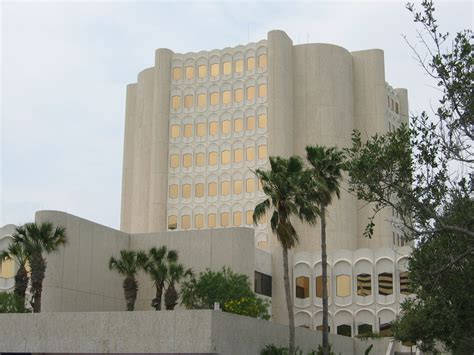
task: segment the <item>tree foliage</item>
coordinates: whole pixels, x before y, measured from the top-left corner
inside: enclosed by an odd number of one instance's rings
[[[13,293],[0,293],[0,313],[28,313],[28,310],[25,308],[24,299]]]
[[[268,303],[258,298],[252,290],[248,277],[243,274],[234,273],[229,267],[223,267],[221,271],[213,271],[208,269],[204,272],[202,272],[196,277],[194,276],[189,280],[182,283],[181,292],[181,303],[188,309],[213,309],[215,301],[220,303],[222,310],[227,312],[265,319],[269,319],[268,310]]]

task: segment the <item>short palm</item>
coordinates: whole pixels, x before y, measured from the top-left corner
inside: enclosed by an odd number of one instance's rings
[[[9,260],[13,260],[17,263],[18,267],[17,271],[15,275],[15,287],[14,291],[17,296],[24,302],[29,280],[28,273],[26,269],[26,265],[28,261],[28,255],[23,244],[18,242],[13,241],[8,247],[8,248],[0,253],[0,262],[5,259]]]
[[[173,262],[168,265],[168,279],[167,277],[168,286],[165,292],[165,306],[167,310],[173,310],[178,303],[179,295],[178,291],[176,289],[175,285],[181,281],[184,277],[188,276],[192,276],[192,272],[191,269],[185,270],[183,264]]]
[[[111,270],[115,270],[121,275],[125,276],[123,283],[124,294],[126,301],[127,311],[133,311],[138,291],[138,283],[136,279],[136,276],[139,271],[144,268],[147,261],[147,257],[145,253],[125,250],[121,250],[119,259],[112,257],[109,262],[109,267]]]

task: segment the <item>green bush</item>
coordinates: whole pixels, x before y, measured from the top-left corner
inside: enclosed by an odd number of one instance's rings
[[[28,313],[28,312],[25,307],[24,303],[22,299],[16,295],[12,293],[0,293],[0,313]]]

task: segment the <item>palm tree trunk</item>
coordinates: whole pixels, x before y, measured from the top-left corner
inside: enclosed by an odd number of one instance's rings
[[[161,310],[161,308],[163,289],[164,285],[160,282],[161,283],[156,283],[156,295],[155,299],[152,300],[152,307],[156,309],[157,311]]]
[[[323,305],[323,328],[322,339],[323,355],[329,355],[328,327],[328,300],[327,277],[327,261],[326,238],[326,230],[325,209],[325,205],[321,204],[321,216],[320,214],[321,222],[321,244],[322,266],[323,295],[322,301]]]
[[[134,305],[137,297],[138,285],[138,284],[133,275],[128,275],[124,280],[123,285],[124,293],[126,301],[127,311],[133,311],[134,309]]]
[[[33,255],[31,258],[31,280],[32,302],[33,313],[40,313],[41,311],[42,288],[44,277],[45,279],[46,262],[40,253],[39,255]]]
[[[173,283],[169,285],[169,286],[165,293],[165,302],[166,310],[174,310],[175,307],[177,303],[178,295],[178,294]]]
[[[20,266],[15,276],[15,286],[14,293],[22,299],[24,305],[26,290],[28,286],[28,275],[26,269],[24,265],[20,265]]]
[[[288,249],[285,247],[283,247],[283,256],[284,278],[284,283],[286,298],[287,307],[289,319],[289,350],[288,355],[294,355],[295,351],[295,330],[294,313],[292,301],[292,296],[291,292],[289,276],[288,255]]]

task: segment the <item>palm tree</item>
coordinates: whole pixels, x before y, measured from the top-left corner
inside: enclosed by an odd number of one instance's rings
[[[262,184],[263,191],[267,197],[264,201],[256,205],[253,215],[254,224],[257,225],[259,221],[269,210],[272,214],[270,222],[273,233],[275,233],[282,247],[283,252],[284,283],[286,298],[287,308],[289,319],[289,355],[295,354],[295,332],[292,296],[289,277],[288,252],[298,241],[298,236],[290,218],[293,215],[305,220],[311,223],[315,221],[317,216],[317,209],[306,197],[306,193],[307,189],[303,188],[303,181],[307,180],[308,175],[304,170],[303,162],[298,156],[293,156],[288,159],[277,157],[270,157],[270,170],[266,171],[259,169],[255,172]]]
[[[173,310],[175,306],[176,306],[178,302],[179,294],[175,287],[175,283],[179,283],[183,278],[188,276],[192,276],[192,272],[191,269],[185,270],[183,265],[178,263],[173,262],[169,264],[168,269],[168,287],[165,292],[165,306],[167,310]]]
[[[321,245],[322,267],[323,291],[323,325],[322,342],[323,352],[325,355],[329,354],[328,325],[328,300],[327,277],[327,262],[326,239],[326,208],[331,203],[334,193],[339,199],[340,195],[340,188],[339,183],[342,177],[343,153],[334,147],[328,148],[321,146],[306,146],[307,159],[311,166],[311,174],[313,178],[314,188],[314,202],[319,203],[319,213],[321,221]]]
[[[145,253],[140,251],[138,252],[125,250],[121,250],[119,260],[111,256],[109,263],[109,270],[115,270],[121,275],[125,276],[123,283],[124,294],[128,311],[133,311],[138,291],[138,283],[135,277],[140,269],[144,267],[147,261],[147,257]]]
[[[28,260],[28,256],[24,246],[22,243],[16,242],[15,241],[10,244],[6,250],[0,252],[0,262],[5,259],[9,260],[13,260],[17,263],[18,267],[17,271],[15,275],[15,285],[14,292],[22,301],[23,306],[25,302],[25,296],[28,285],[29,280],[28,273],[26,267]]]
[[[146,264],[144,269],[150,276],[156,288],[156,295],[152,302],[151,306],[157,310],[161,310],[162,297],[165,284],[165,282],[168,278],[169,274],[168,266],[173,263],[176,263],[178,259],[178,255],[177,251],[173,250],[168,251],[166,246],[162,246],[158,248],[154,247],[149,250],[148,255],[148,260]]]
[[[54,227],[51,222],[43,222],[41,223],[27,223],[24,225],[16,228],[16,231],[13,236],[14,243],[20,243],[25,250],[31,269],[31,284],[32,304],[33,312],[37,313],[41,312],[41,300],[43,285],[43,281],[45,277],[47,263],[44,254],[48,254],[58,250],[59,246],[66,243],[66,233],[64,227]]]

